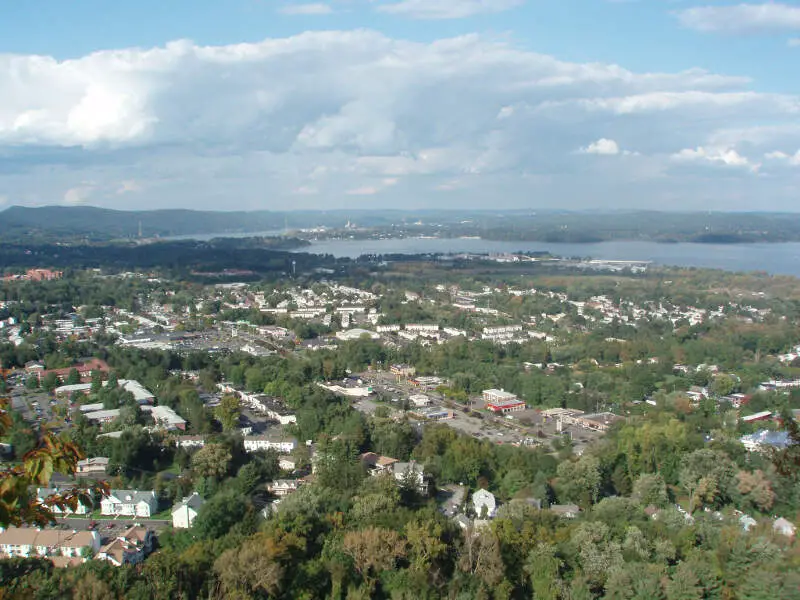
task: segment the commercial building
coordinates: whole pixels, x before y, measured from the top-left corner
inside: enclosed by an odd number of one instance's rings
[[[502,390],[491,389],[483,391],[483,400],[485,404],[485,408],[495,413],[504,414],[525,410],[526,406],[525,402],[519,399],[516,395]]]

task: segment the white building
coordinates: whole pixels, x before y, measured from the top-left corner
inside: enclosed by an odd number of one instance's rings
[[[266,435],[249,436],[243,437],[243,443],[245,452],[254,452],[271,450],[275,450],[280,453],[285,454],[291,453],[297,446],[297,440],[294,438],[266,434]]]
[[[279,479],[269,484],[268,488],[269,492],[278,497],[282,498],[294,492],[304,483],[302,480]]]
[[[150,413],[156,425],[168,430],[185,430],[186,426],[186,421],[181,417],[171,408],[167,406],[160,405],[151,407],[143,407],[143,411]]]
[[[9,527],[5,529],[0,528],[0,554],[6,557],[44,557],[53,559],[59,557],[80,558],[87,548],[94,554],[100,549],[101,542],[100,535],[95,531],[79,531],[71,530]]]
[[[157,497],[155,491],[121,490],[110,490],[110,494],[102,499],[101,504],[101,514],[107,516],[132,516],[148,518],[157,512],[158,506]]]
[[[483,489],[473,492],[472,499],[473,509],[477,518],[493,518],[496,512],[496,500],[493,494]]]
[[[417,408],[430,406],[431,402],[430,399],[426,395],[420,394],[409,396],[409,400],[412,405]]]
[[[775,520],[773,524],[773,530],[778,533],[787,537],[794,537],[796,533],[796,526],[785,518],[782,517]]]
[[[66,515],[74,514],[83,515],[90,513],[91,507],[85,505],[81,502],[79,502],[75,511],[67,507],[63,509],[55,505],[50,507],[51,511],[57,515],[63,514]],[[60,490],[57,488],[37,488],[37,501],[40,503],[44,503],[48,497],[59,494]]]
[[[82,475],[101,474],[105,474],[109,461],[108,457],[95,457],[78,461],[77,466],[77,474]]]
[[[196,492],[187,497],[173,507],[172,513],[173,528],[180,529],[178,528],[186,529],[190,528],[200,509],[204,502],[203,498]]]

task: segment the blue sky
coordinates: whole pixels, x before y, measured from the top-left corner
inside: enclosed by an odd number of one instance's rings
[[[32,0],[5,4],[0,25],[0,162],[0,205],[87,204],[124,208],[180,206],[201,208],[452,207],[672,208],[797,210],[800,179],[800,3],[673,0],[341,0],[310,2],[271,0],[142,0],[135,2]]]

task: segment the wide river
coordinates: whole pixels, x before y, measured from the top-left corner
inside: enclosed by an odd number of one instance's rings
[[[526,252],[546,251],[556,256],[567,257],[588,257],[607,260],[651,261],[656,264],[689,267],[715,268],[731,271],[763,271],[773,274],[800,276],[800,242],[765,244],[701,244],[683,243],[663,244],[652,242],[616,241],[588,244],[574,244],[535,242],[509,242],[462,238],[450,239],[405,238],[380,240],[327,240],[315,242],[296,251],[354,258],[367,254],[473,253],[496,254],[521,251]]]

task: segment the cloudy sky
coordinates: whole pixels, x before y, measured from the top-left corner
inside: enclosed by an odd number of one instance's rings
[[[255,0],[138,0],[134,2],[30,0],[5,3],[0,21],[0,205],[86,204],[116,208],[190,207],[207,209],[404,208],[630,208],[800,211],[800,1],[743,3],[724,0]]]

